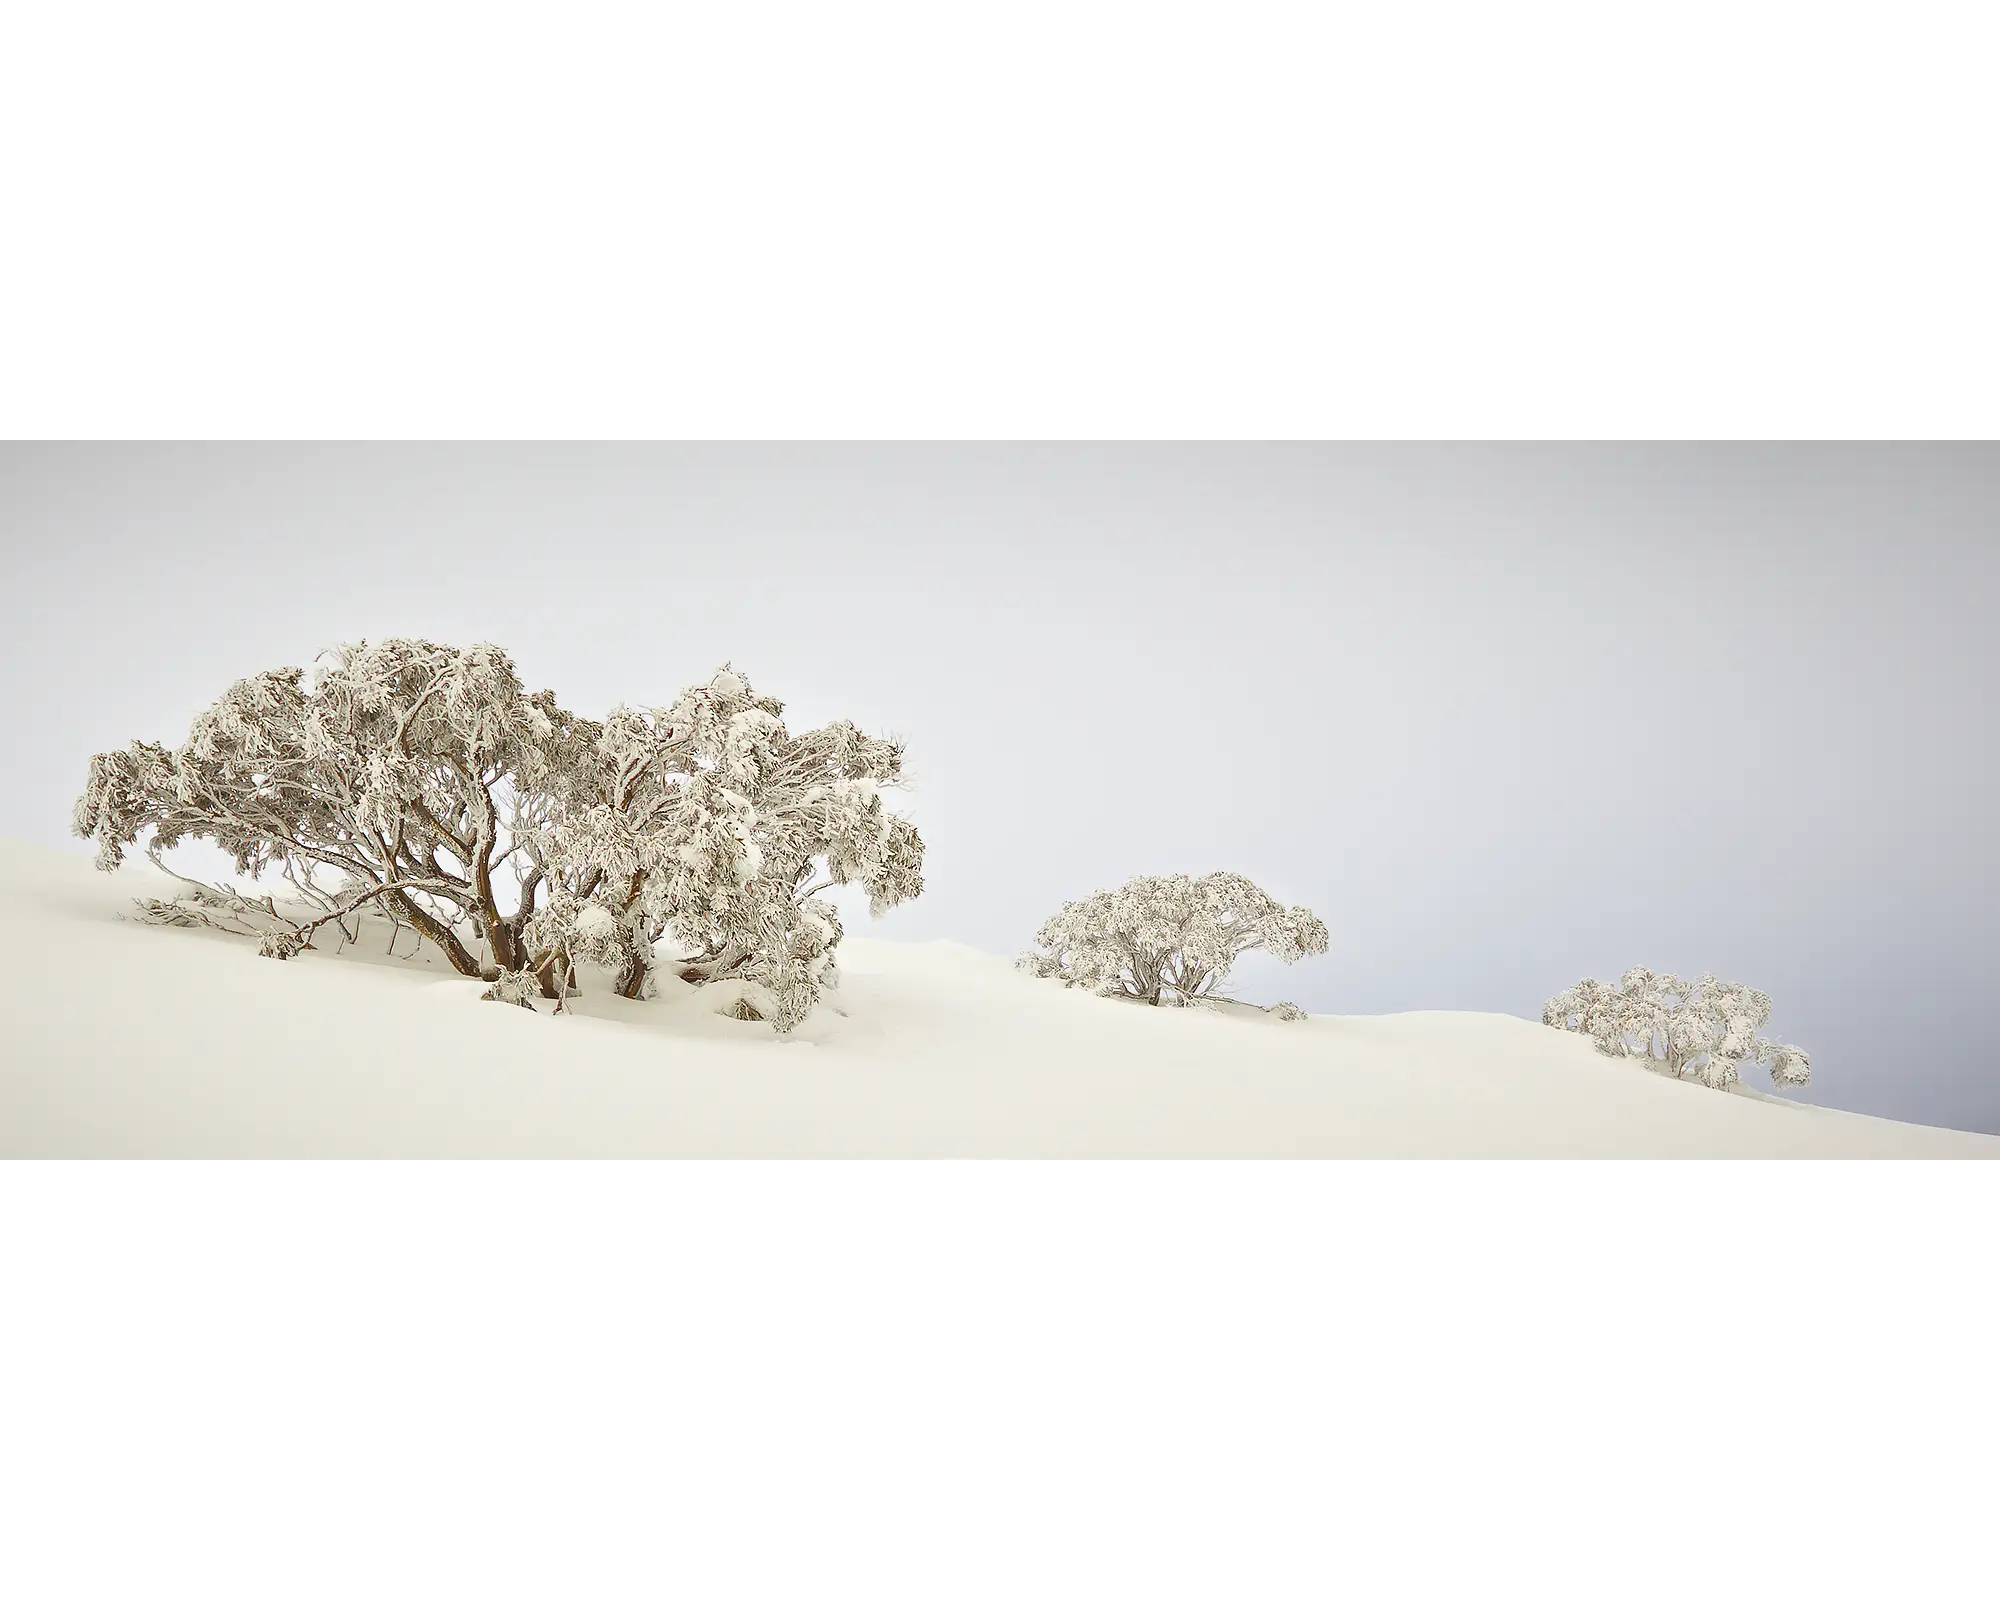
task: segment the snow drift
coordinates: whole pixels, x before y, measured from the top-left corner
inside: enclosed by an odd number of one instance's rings
[[[1186,1011],[1127,1005],[1037,981],[1001,958],[954,944],[847,940],[843,984],[787,1037],[725,1015],[740,996],[724,981],[641,1004],[615,996],[608,972],[589,974],[570,1017],[479,1003],[483,985],[452,973],[432,947],[388,956],[371,928],[357,945],[262,961],[243,940],[203,929],[149,926],[132,911],[134,895],[172,896],[175,884],[145,865],[99,875],[90,858],[0,840],[0,957],[17,979],[0,1074],[0,1155],[31,1156],[1994,1156],[2000,1139],[1880,1120],[1679,1082],[1594,1052],[1589,1039],[1512,1016],[1440,1012],[1282,1021],[1249,1011]]]

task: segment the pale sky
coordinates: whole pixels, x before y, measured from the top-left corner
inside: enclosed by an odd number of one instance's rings
[[[841,716],[909,740],[913,812],[928,843],[925,896],[854,934],[955,939],[1011,957],[1060,902],[1146,872],[1237,870],[1327,921],[1332,950],[1293,969],[1246,963],[1237,992],[1342,1013],[1461,1008],[1538,1016],[1545,997],[1585,974],[1612,980],[1629,965],[1718,974],[1771,992],[1773,1032],[1812,1051],[1815,1102],[2000,1133],[2000,1060],[1984,1029],[1996,871],[1991,707],[2000,697],[2000,448],[1821,445],[0,446],[5,691],[16,709],[0,832],[62,848],[90,754],[141,737],[173,743],[234,677],[308,660],[327,643],[403,633],[504,645],[530,685],[593,717],[620,701],[662,703],[727,659],[786,704],[793,729]]]

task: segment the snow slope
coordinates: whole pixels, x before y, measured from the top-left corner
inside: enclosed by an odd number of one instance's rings
[[[1255,1013],[1155,1011],[1068,992],[965,946],[849,939],[842,947],[843,988],[790,1039],[714,1014],[736,997],[725,985],[635,1004],[593,985],[567,1019],[479,1001],[480,984],[453,976],[428,946],[410,962],[383,954],[380,923],[357,946],[277,963],[229,935],[118,920],[135,894],[170,894],[171,883],[144,865],[99,875],[89,859],[0,840],[0,960],[14,980],[0,1068],[0,1156],[1996,1156],[2000,1140],[1705,1089],[1598,1056],[1585,1040],[1510,1016],[1443,1012],[1279,1022]]]

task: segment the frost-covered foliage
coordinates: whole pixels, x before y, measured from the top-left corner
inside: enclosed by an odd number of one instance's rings
[[[1270,1014],[1280,1021],[1295,1021],[1306,1020],[1308,1014],[1301,1008],[1290,1002],[1280,1002],[1270,1008]]]
[[[1124,996],[1159,1005],[1165,995],[1196,1003],[1214,994],[1238,955],[1260,948],[1288,964],[1328,950],[1327,927],[1304,907],[1286,908],[1242,875],[1220,872],[1197,878],[1184,875],[1136,877],[1120,888],[1068,903],[1037,932],[1038,949],[1020,957],[1021,969],[1102,995]]]
[[[213,839],[247,876],[276,871],[324,915],[302,922],[219,886],[142,907],[151,920],[191,922],[255,935],[280,956],[311,948],[314,931],[374,908],[417,929],[464,975],[525,974],[560,1009],[579,961],[614,965],[621,994],[650,993],[662,939],[693,953],[669,965],[686,982],[741,978],[780,1032],[793,1028],[835,978],[839,918],[817,895],[830,884],[863,884],[877,915],[921,892],[922,839],[881,797],[902,778],[902,747],[841,723],[791,736],[780,705],[727,666],[665,708],[618,708],[601,724],[560,709],[550,692],[526,693],[507,654],[487,643],[460,650],[412,638],[328,651],[313,676],[294,668],[243,679],[198,719],[179,749],[141,742],[93,758],[73,829],[98,843],[100,868],[112,871],[147,828],[152,857],[188,837]]]
[[[502,972],[481,994],[481,1000],[511,1004],[526,1009],[535,1010],[532,999],[535,987],[533,978],[526,972]]]
[[[845,720],[792,738],[781,721],[782,703],[758,695],[741,675],[726,668],[664,710],[616,709],[600,730],[589,782],[570,784],[551,804],[544,831],[523,836],[533,860],[557,887],[527,926],[531,940],[617,964],[621,993],[646,994],[659,966],[684,980],[744,979],[760,1013],[782,1031],[794,1027],[837,976],[833,953],[843,934],[838,915],[818,894],[835,884],[861,884],[876,915],[921,893],[923,844],[913,824],[886,808],[882,792],[901,782],[902,746],[865,735]],[[653,947],[668,934],[685,954],[664,958]]]
[[[1810,1083],[1810,1059],[1802,1047],[1775,1042],[1757,1031],[1768,1023],[1772,1004],[1767,994],[1705,974],[1693,982],[1637,966],[1625,972],[1616,987],[1587,978],[1549,999],[1542,1018],[1547,1025],[1588,1034],[1602,1054],[1639,1057],[1680,1078],[1689,1074],[1710,1087],[1725,1088],[1741,1080],[1741,1064],[1750,1060],[1767,1067],[1773,1085],[1784,1089]]]

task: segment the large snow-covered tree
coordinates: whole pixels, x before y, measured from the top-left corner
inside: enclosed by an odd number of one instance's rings
[[[1635,966],[1613,986],[1588,977],[1548,1000],[1542,1020],[1550,1026],[1588,1034],[1604,1055],[1638,1057],[1677,1078],[1691,1075],[1707,1086],[1724,1089],[1741,1080],[1741,1065],[1750,1060],[1767,1068],[1774,1087],[1800,1087],[1810,1082],[1810,1063],[1806,1050],[1759,1034],[1770,1018],[1771,1000],[1765,993],[1706,974],[1691,983],[1675,975]]]
[[[457,972],[498,980],[518,999],[525,983],[561,1004],[580,960],[615,964],[619,992],[636,999],[648,993],[663,940],[688,952],[672,969],[689,983],[740,977],[756,997],[748,1009],[788,1031],[834,980],[840,921],[818,892],[833,884],[862,884],[876,913],[921,893],[922,842],[911,822],[886,810],[880,792],[900,782],[903,749],[842,722],[791,737],[781,707],[727,666],[664,709],[617,709],[601,724],[562,710],[549,692],[526,693],[507,654],[487,643],[460,650],[410,638],[327,651],[313,674],[292,668],[240,680],[198,719],[178,750],[144,742],[93,757],[73,828],[98,843],[100,867],[111,871],[148,828],[153,859],[185,838],[207,837],[228,852],[241,875],[278,874],[322,914],[303,921],[280,913],[274,903],[207,889],[149,914],[260,933],[266,954],[295,955],[320,927],[376,907],[438,945]]]
[[[1018,963],[1023,970],[1108,996],[1122,996],[1158,1006],[1167,994],[1186,1004],[1214,996],[1239,954],[1258,948],[1288,964],[1327,951],[1330,939],[1325,925],[1305,907],[1286,907],[1239,873],[1216,872],[1197,879],[1186,874],[1135,877],[1122,887],[1068,903],[1038,930],[1037,949],[1024,954]]]

